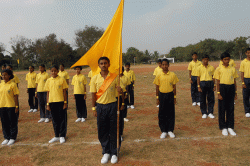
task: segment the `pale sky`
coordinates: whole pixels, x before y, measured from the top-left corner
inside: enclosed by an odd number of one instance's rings
[[[232,40],[236,37],[243,36],[250,36],[250,4],[249,0],[125,0],[124,9],[123,44],[123,53],[130,47],[135,47],[142,51],[147,49],[151,52],[158,51],[162,54],[168,53],[172,47],[185,46],[189,44],[194,44],[207,38],[211,38],[221,40]],[[63,39],[72,46],[74,47],[74,32],[79,29],[83,29],[87,25],[93,25],[106,29],[112,18],[121,0],[0,0],[0,41],[6,45],[8,51],[12,52],[10,45],[10,38],[18,35],[33,39],[45,37],[51,33],[55,33],[59,39]]]

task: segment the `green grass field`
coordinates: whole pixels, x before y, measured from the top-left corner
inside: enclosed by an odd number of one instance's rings
[[[158,108],[156,107],[155,92],[155,87],[153,84],[154,77],[152,74],[156,65],[140,65],[131,67],[136,72],[135,95],[135,110],[128,109],[128,116],[129,122],[125,122],[124,137],[119,157],[119,163],[115,165],[143,165],[170,165],[168,166],[191,165],[213,166],[220,165],[250,165],[250,159],[249,155],[250,149],[250,128],[249,123],[250,119],[246,118],[244,112],[240,79],[237,79],[238,87],[238,99],[235,106],[235,131],[238,136],[222,136],[218,126],[218,104],[216,95],[215,109],[214,114],[216,119],[202,119],[199,107],[192,107],[191,102],[190,87],[187,68],[187,63],[170,65],[170,70],[174,71],[177,75],[180,81],[177,85],[177,98],[175,131],[176,139],[167,138],[163,140],[159,139],[161,133],[158,124]],[[20,118],[18,126],[19,130],[17,141],[13,146],[0,146],[0,165],[101,165],[100,161],[102,157],[102,150],[98,140],[96,118],[92,116],[91,107],[91,96],[89,93],[87,99],[88,117],[85,123],[75,123],[76,117],[75,103],[73,97],[73,89],[70,85],[69,92],[68,129],[66,143],[62,145],[58,143],[49,145],[48,142],[54,135],[52,123],[37,123],[40,116],[39,112],[35,113],[28,113],[28,96],[26,92],[26,87],[25,74],[29,71],[16,73],[20,79]],[[75,74],[75,70],[68,70],[71,77]],[[87,75],[89,69],[84,69],[83,74]],[[218,62],[210,63],[216,67]],[[0,126],[1,137],[3,141],[2,131]],[[236,62],[237,68],[239,67],[239,62]]]

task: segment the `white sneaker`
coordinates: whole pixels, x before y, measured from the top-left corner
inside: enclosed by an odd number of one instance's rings
[[[202,117],[204,119],[208,118],[207,117],[207,114],[203,114]]]
[[[27,112],[29,113],[33,112],[33,109],[31,109]]]
[[[223,129],[222,131],[222,135],[227,136],[228,136],[228,130],[227,129]]]
[[[200,102],[197,102],[197,105],[200,106]]]
[[[44,122],[47,123],[49,122],[49,118],[46,118]]]
[[[236,136],[236,134],[233,130],[232,128],[228,128],[228,132],[231,134],[229,135]]]
[[[85,118],[81,118],[81,122],[85,122],[86,121]]]
[[[45,120],[45,118],[41,118],[38,122],[39,123],[46,121]]]
[[[12,145],[16,142],[15,141],[14,139],[10,139],[7,145]]]
[[[63,143],[65,143],[65,138],[64,137],[60,137],[60,141],[61,145]]]
[[[123,137],[121,135],[121,143],[123,141]]]
[[[124,121],[127,122],[130,120],[126,118],[125,119],[124,117]]]
[[[74,122],[80,122],[81,120],[81,118],[79,118]]]
[[[60,141],[59,137],[56,137],[52,138],[49,142],[49,143],[53,143],[59,141]]]
[[[33,109],[33,112],[37,112],[38,110],[37,109]]]
[[[127,109],[131,107],[129,106],[128,104]]]
[[[158,108],[159,108],[159,105],[155,106]]]
[[[193,101],[192,106],[196,106],[196,102],[194,102]]]
[[[112,155],[111,162],[113,164],[117,163],[118,161],[118,157],[116,155]]]
[[[216,117],[211,113],[207,116],[212,119]]]
[[[101,160],[101,164],[106,164],[108,161],[110,157],[110,154],[106,153],[105,153],[102,158]]]
[[[132,108],[130,109],[134,109],[135,108],[134,105],[129,106]]]
[[[250,113],[246,113],[245,115],[246,117],[250,117]]]
[[[169,138],[175,138],[175,134],[174,133],[170,131],[169,133],[168,131],[168,135],[171,137]]]
[[[166,132],[163,132],[160,137],[162,139],[166,138],[167,134]]]
[[[1,145],[5,145],[10,141],[6,139],[1,143]]]

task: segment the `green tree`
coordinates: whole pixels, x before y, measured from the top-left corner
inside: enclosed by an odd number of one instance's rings
[[[250,37],[243,37],[241,36],[234,39],[235,46],[234,47],[234,49],[236,54],[238,53],[240,60],[242,59],[242,54],[243,56],[244,52],[249,45],[247,43],[247,39]]]

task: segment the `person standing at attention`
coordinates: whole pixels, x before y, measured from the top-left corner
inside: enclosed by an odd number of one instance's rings
[[[29,72],[30,73],[26,74],[26,80],[28,85],[27,85],[28,101],[30,108],[29,113],[32,112],[37,112],[38,108],[38,101],[36,97],[35,98],[36,88],[36,78],[37,74],[34,71],[34,66],[30,66],[29,68]]]
[[[0,85],[0,111],[2,127],[2,131],[5,139],[2,143],[2,145],[10,145],[14,144],[17,137],[18,131],[18,124],[17,113],[19,110],[18,103],[18,99],[19,91],[16,84],[12,80],[14,77],[12,70],[6,69],[2,71],[2,75],[3,81]]]
[[[97,119],[98,134],[98,138],[101,144],[103,150],[102,152],[103,156],[101,160],[101,164],[106,164],[111,156],[111,163],[113,164],[118,162],[117,151],[117,101],[116,97],[117,95],[116,91],[122,93],[122,90],[120,86],[118,86],[118,80],[115,74],[109,72],[110,62],[109,58],[105,57],[101,57],[98,61],[98,64],[101,70],[100,74],[93,76],[91,80],[90,91],[92,94],[92,106],[93,114]],[[110,83],[110,84],[107,88],[105,85]],[[101,93],[99,92],[103,92],[102,95],[97,95]],[[118,141],[121,141],[120,137]]]
[[[136,81],[134,71],[130,70],[130,63],[127,62],[125,65],[126,70],[124,71],[124,75],[130,79],[131,83],[129,86],[129,95],[128,99],[129,103],[127,103],[127,108],[135,109],[133,108],[135,108],[134,105],[134,91],[135,79]]]
[[[48,79],[50,78],[48,73],[46,71],[44,63],[39,66],[39,70],[40,72],[41,73],[37,74],[36,81],[37,86],[36,87],[36,96],[38,99],[39,106],[40,110],[40,120],[37,122],[39,123],[43,122],[48,123],[51,118],[51,112],[46,109],[47,97],[47,92],[45,88],[45,84],[47,80]]]
[[[87,117],[86,98],[87,100],[86,87],[87,81],[86,77],[82,74],[81,73],[82,68],[81,66],[77,66],[76,68],[75,66],[76,74],[73,78],[71,83],[74,87],[74,98],[76,103],[76,107],[77,119],[75,122],[85,122],[85,120]]]
[[[233,129],[234,129],[234,102],[237,98],[237,90],[236,79],[238,76],[236,69],[233,67],[229,66],[230,57],[229,53],[226,52],[221,54],[221,60],[223,61],[223,65],[221,67],[217,67],[215,72],[214,77],[217,81],[217,90],[218,98],[219,118],[219,127],[221,131],[222,129],[222,135],[227,136],[229,131],[230,135],[235,136],[236,134]]]
[[[203,119],[207,118],[207,116],[211,118],[214,118],[213,111],[214,113],[214,106],[215,102],[214,95],[214,91],[216,90],[215,79],[213,79],[214,71],[215,71],[214,67],[208,64],[209,58],[209,56],[208,55],[204,55],[202,59],[202,65],[199,66],[197,70],[198,76],[197,78],[198,90],[200,93],[200,100],[201,98],[200,107]],[[208,100],[208,105],[207,104],[206,100],[207,102]],[[208,106],[208,110],[207,107],[207,105]]]
[[[53,125],[54,129],[55,137],[50,140],[49,143],[54,143],[52,142],[61,141],[59,142],[64,144],[67,131],[67,96],[66,91],[68,88],[68,86],[65,79],[59,76],[58,75],[59,69],[57,65],[53,65],[51,68],[51,73],[52,77],[47,80],[45,86],[45,88],[47,92],[47,110],[51,112]]]
[[[248,119],[250,116],[250,104],[249,100],[250,96],[250,48],[247,48],[246,52],[245,53],[247,57],[241,63],[240,67],[241,77],[243,93],[243,100],[245,112],[245,115]]]
[[[197,69],[201,64],[201,63],[198,59],[197,53],[195,51],[192,55],[193,60],[189,63],[188,69],[189,71],[189,76],[191,85],[191,89],[192,105],[195,106],[197,105],[200,106],[200,101],[198,89],[197,84]]]
[[[156,85],[156,99],[157,103],[159,106],[159,114],[158,112],[159,126],[160,128],[162,133],[160,137],[162,139],[166,138],[167,134],[168,136],[169,134],[170,138],[175,138],[175,136],[173,132],[174,131],[175,121],[175,114],[176,94],[176,85],[179,81],[175,73],[169,71],[169,60],[167,59],[163,59],[162,62],[162,67],[163,71],[157,75],[153,83]]]

